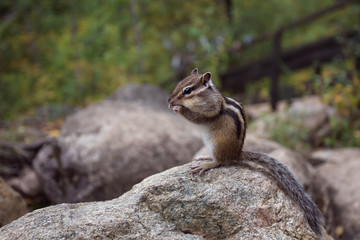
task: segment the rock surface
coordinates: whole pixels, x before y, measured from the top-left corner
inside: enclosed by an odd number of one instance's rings
[[[37,239],[41,240],[55,239],[184,239],[317,239],[309,227],[298,206],[293,203],[269,178],[258,171],[242,166],[221,167],[207,171],[203,176],[192,175],[189,169],[192,163],[173,168],[147,178],[117,199],[103,202],[98,202],[57,205],[34,211],[0,229],[0,239]]]
[[[194,153],[201,147],[202,143],[193,126],[168,111],[152,108],[138,104],[124,103],[116,101],[103,101],[78,112],[67,118],[56,141],[43,147],[33,162],[33,166],[43,185],[44,192],[53,203],[105,200],[117,197],[148,176],[174,166],[183,164],[190,161]]]
[[[1,177],[0,178],[0,227],[1,227],[22,216],[27,213],[26,203],[25,202],[18,193],[17,193],[9,187]]]
[[[271,128],[279,122],[291,123],[293,125],[301,129],[308,134],[308,138],[313,146],[318,146],[323,142],[323,138],[328,135],[331,130],[329,118],[335,114],[334,109],[326,105],[316,96],[311,96],[298,99],[294,99],[288,108],[281,104],[279,110],[273,114],[266,111],[264,106],[259,104],[249,107],[250,116],[255,120],[251,125],[251,129],[253,133],[260,137],[269,138],[271,132]]]
[[[258,103],[247,105],[245,106],[247,115],[250,120],[254,120],[262,117],[272,112],[271,106],[270,103],[266,102],[267,103]],[[279,101],[277,106],[277,110],[278,112],[282,112],[286,110],[288,108],[288,104],[287,101]]]
[[[339,239],[353,240],[360,239],[360,176],[359,172],[360,166],[360,148],[343,148],[345,149],[327,150],[320,150],[313,153],[311,157],[317,161],[325,162],[318,167],[315,184],[331,188],[332,197],[335,207],[335,211],[334,215],[338,230],[334,233],[338,235]]]
[[[24,196],[33,197],[37,196],[41,191],[41,186],[38,177],[34,171],[28,167],[26,167],[21,170],[20,174],[16,177],[10,178],[7,182],[11,187],[20,193]]]
[[[169,94],[158,87],[151,85],[128,84],[119,88],[112,94],[108,97],[108,101],[109,100],[132,103],[136,103],[166,110],[167,108],[167,101]]]

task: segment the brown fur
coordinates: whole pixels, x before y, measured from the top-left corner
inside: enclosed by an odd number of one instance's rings
[[[180,106],[179,114],[180,114],[187,119],[192,122],[199,124],[211,121],[215,117],[220,113],[224,102],[222,99],[222,94],[210,87],[205,89],[202,91],[197,93],[196,91],[204,87],[204,86],[210,79],[206,80],[203,75],[198,75],[192,74],[183,80],[179,82],[173,92],[170,96],[168,101],[170,106]],[[192,94],[188,95],[189,96],[183,94],[183,90],[187,87],[191,87],[193,90]]]
[[[217,162],[224,164],[234,163],[239,161],[241,155],[242,145],[237,137],[234,133],[236,130],[235,124],[229,115],[223,115],[217,119],[212,125],[214,142],[215,143],[214,148],[214,156]]]
[[[181,106],[180,111],[178,113],[190,121],[197,124],[205,126],[208,130],[210,134],[210,141],[213,142],[215,161],[224,164],[240,160],[241,152],[246,131],[246,121],[240,111],[242,111],[242,106],[234,100],[231,99],[224,96],[209,82],[211,74],[207,73],[202,75],[198,74],[193,74],[198,71],[194,69],[192,74],[183,80],[179,82],[169,98],[169,106]],[[194,92],[188,95],[183,95],[183,90],[188,87],[191,87]],[[207,87],[203,86],[207,83]]]

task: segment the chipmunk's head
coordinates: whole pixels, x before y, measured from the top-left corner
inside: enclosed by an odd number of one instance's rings
[[[221,95],[217,89],[216,89],[211,80],[211,73],[209,72],[203,74],[199,74],[197,68],[195,68],[190,75],[178,83],[173,92],[170,96],[168,100],[169,105],[169,109],[174,112],[181,115],[190,121],[197,123],[202,123],[218,115],[222,108],[222,99]]]

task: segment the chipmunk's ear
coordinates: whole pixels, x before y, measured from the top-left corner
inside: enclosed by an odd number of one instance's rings
[[[197,68],[193,69],[194,70],[190,73],[193,75],[197,75],[198,73],[198,68]]]
[[[208,83],[211,79],[211,73],[209,72],[207,72],[202,75],[203,83],[204,84]]]

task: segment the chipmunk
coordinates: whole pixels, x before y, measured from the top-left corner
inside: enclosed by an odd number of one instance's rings
[[[210,169],[215,168],[221,165],[235,164],[244,161],[254,162],[266,168],[277,180],[290,198],[300,206],[312,230],[321,238],[323,234],[323,218],[321,213],[315,204],[307,194],[300,183],[295,178],[285,165],[270,157],[259,153],[247,152],[242,151],[247,128],[246,115],[244,109],[240,103],[233,99],[225,96],[215,87],[211,80],[211,73],[207,72],[203,74],[199,74],[196,67],[190,75],[178,83],[168,100],[170,110],[180,115],[201,128],[202,138],[211,158],[199,158],[194,160],[199,162],[196,166],[191,167],[192,172],[201,174]]]

